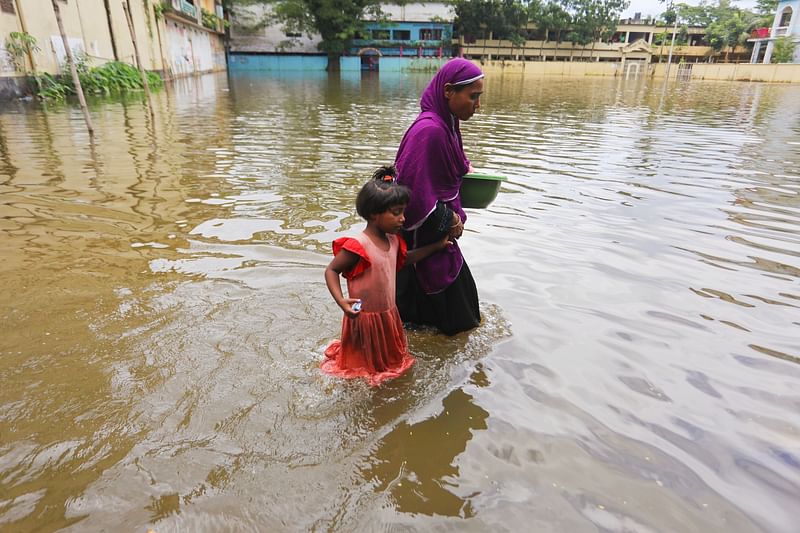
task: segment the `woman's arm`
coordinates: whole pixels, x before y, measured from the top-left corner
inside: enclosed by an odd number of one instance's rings
[[[326,268],[324,276],[329,291],[336,302],[345,314],[351,318],[355,318],[359,312],[358,310],[353,310],[352,305],[358,301],[358,299],[350,298],[345,298],[341,288],[340,275],[344,272],[351,270],[358,262],[360,257],[356,254],[344,249],[342,249],[333,259]]]

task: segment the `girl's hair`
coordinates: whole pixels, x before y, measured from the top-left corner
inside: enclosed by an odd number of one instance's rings
[[[407,205],[410,197],[410,190],[396,182],[396,169],[392,166],[382,166],[373,173],[372,177],[361,189],[356,198],[356,210],[361,217],[367,220],[373,215],[382,213],[395,206]]]

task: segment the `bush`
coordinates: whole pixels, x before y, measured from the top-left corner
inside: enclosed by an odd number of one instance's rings
[[[85,62],[76,58],[76,65],[81,84],[85,92],[99,94],[112,94],[144,90],[139,70],[131,65],[120,62],[110,62],[98,67],[88,67]],[[59,100],[65,98],[69,94],[76,94],[71,78],[61,76],[60,80],[46,73],[40,79],[42,88],[38,96],[44,99]],[[163,82],[157,74],[147,73],[148,86],[152,89],[157,89],[163,86]]]
[[[773,63],[791,63],[794,58],[794,51],[795,45],[791,37],[786,36],[782,36],[775,41],[773,55],[771,61]]]

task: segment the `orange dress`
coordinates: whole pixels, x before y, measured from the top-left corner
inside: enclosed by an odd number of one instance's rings
[[[365,377],[373,387],[385,380],[400,376],[414,364],[415,360],[409,353],[403,325],[395,301],[395,285],[396,273],[403,265],[406,254],[405,242],[395,235],[387,235],[390,244],[388,252],[380,249],[364,232],[353,238],[344,237],[333,241],[333,252],[335,256],[343,249],[358,255],[360,259],[353,269],[343,274],[347,281],[349,297],[361,299],[363,304],[360,312],[355,318],[343,317],[341,340],[333,340],[325,351],[325,359],[321,364],[322,370],[329,374],[346,378]]]

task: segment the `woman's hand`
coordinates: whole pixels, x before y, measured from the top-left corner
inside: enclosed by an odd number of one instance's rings
[[[453,217],[448,237],[454,239],[458,239],[463,233],[464,227],[459,215],[453,211]]]
[[[360,304],[361,300],[352,298],[345,298],[339,305],[342,310],[348,317],[352,319],[356,318],[361,311]],[[354,306],[357,302],[359,305],[354,308]]]

